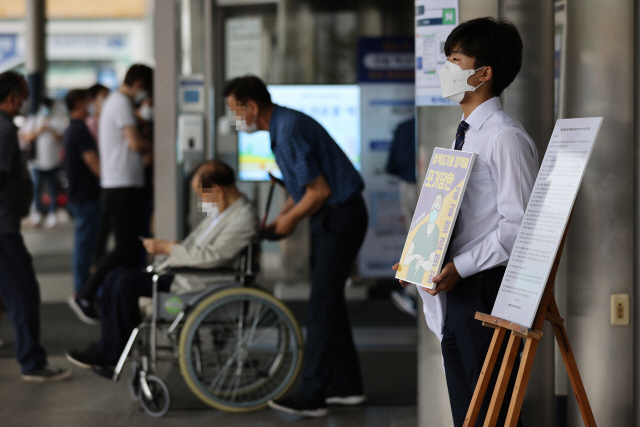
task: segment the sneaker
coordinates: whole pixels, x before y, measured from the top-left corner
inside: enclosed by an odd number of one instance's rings
[[[72,369],[68,368],[61,368],[47,364],[43,367],[28,374],[23,374],[22,377],[24,381],[31,382],[54,382],[66,380],[70,378],[73,374]]]
[[[361,393],[357,394],[340,393],[338,394],[328,393],[325,401],[327,405],[335,405],[352,406],[359,405],[363,403],[367,400],[365,395]]]
[[[39,212],[35,212],[31,215],[30,222],[31,226],[33,227],[37,227],[41,224],[42,220],[42,216]]]
[[[416,318],[417,313],[416,308],[416,302],[415,298],[411,297],[404,289],[392,291],[390,295],[393,303],[400,310]]]
[[[49,213],[46,218],[45,221],[45,227],[46,229],[50,229],[54,228],[57,222],[56,214],[54,213]]]
[[[276,400],[271,400],[268,402],[268,406],[273,409],[290,414],[306,416],[307,417],[323,417],[328,415],[328,411],[325,404],[314,404],[297,394],[294,394],[284,398]]]
[[[97,312],[93,307],[91,303],[79,297],[70,296],[67,300],[69,306],[82,322],[91,325],[100,325],[100,318]]]
[[[74,364],[81,368],[89,370],[95,367],[101,368],[102,367],[109,367],[109,364],[98,350],[96,344],[92,344],[84,350],[72,350],[65,352],[67,359]]]

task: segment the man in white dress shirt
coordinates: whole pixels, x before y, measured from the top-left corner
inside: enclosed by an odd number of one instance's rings
[[[474,317],[476,311],[490,313],[494,303],[533,188],[538,169],[538,155],[535,145],[520,123],[503,111],[498,96],[514,80],[520,69],[522,57],[522,41],[516,28],[511,23],[482,18],[465,22],[454,29],[445,42],[445,51],[448,60],[440,72],[443,96],[460,104],[463,114],[452,148],[477,154],[456,224],[445,264],[440,274],[432,280],[437,284],[433,290],[419,289],[424,300],[445,291],[446,307],[441,342],[446,378],[455,427],[462,426],[493,334],[493,329],[484,327]],[[490,399],[486,398],[476,425],[483,426]],[[517,367],[516,366],[504,401],[509,402]],[[497,425],[503,425],[508,407],[507,403],[501,412]],[[491,396],[498,370],[496,368],[486,396]]]

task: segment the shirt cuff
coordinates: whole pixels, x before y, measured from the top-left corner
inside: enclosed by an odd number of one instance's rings
[[[476,266],[471,254],[471,250],[454,257],[453,261],[456,268],[459,274],[463,279],[472,276],[480,271]]]

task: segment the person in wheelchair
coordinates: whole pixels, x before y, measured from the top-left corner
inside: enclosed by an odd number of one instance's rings
[[[143,239],[143,245],[149,254],[167,256],[162,262],[164,266],[175,268],[183,267],[209,269],[222,269],[235,267],[242,250],[253,242],[258,233],[258,217],[254,208],[243,194],[236,188],[234,171],[222,161],[213,160],[204,163],[196,171],[190,184],[198,196],[200,206],[208,216],[180,243],[157,239]],[[71,350],[65,354],[71,362],[84,369],[115,366],[133,329],[142,321],[139,305],[139,298],[152,296],[152,274],[141,270],[120,268],[111,272],[104,281],[101,301],[102,317],[101,340],[97,343],[93,343],[83,350]],[[159,290],[179,293],[194,292],[207,285],[179,275],[162,275],[158,282]]]

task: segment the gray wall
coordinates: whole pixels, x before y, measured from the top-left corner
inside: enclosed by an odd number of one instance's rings
[[[633,390],[633,326],[610,326],[610,301],[611,293],[627,293],[633,295],[634,281],[634,73],[634,52],[638,49],[634,42],[634,0],[566,0],[567,38],[565,88],[566,117],[605,116],[575,207],[567,247],[568,289],[568,309],[566,327],[596,420],[602,426],[633,426],[634,395]],[[580,426],[582,422],[575,399],[569,399],[569,426]]]

